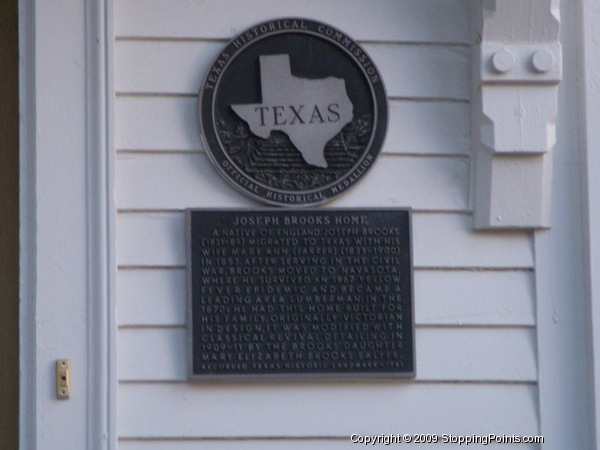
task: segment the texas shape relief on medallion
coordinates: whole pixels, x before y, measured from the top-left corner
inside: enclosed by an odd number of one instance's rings
[[[260,64],[262,104],[243,104],[231,105],[232,109],[248,124],[252,133],[261,138],[268,139],[272,131],[281,131],[288,135],[292,143],[300,152],[305,161],[310,165],[323,168],[327,167],[324,152],[326,143],[339,133],[353,118],[353,106],[347,95],[344,79],[333,77],[321,79],[308,79],[292,76],[288,54],[259,56]]]

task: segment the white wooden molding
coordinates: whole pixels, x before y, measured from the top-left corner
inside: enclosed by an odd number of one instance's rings
[[[88,419],[87,438],[87,449],[117,449],[117,414],[116,279],[117,272],[116,257],[116,212],[114,187],[115,183],[114,116],[114,38],[113,0],[87,0],[85,12],[86,67],[86,163],[87,193],[86,200],[88,237],[87,248],[87,311],[88,349],[87,410]]]
[[[20,448],[47,448],[116,449],[116,431],[115,284],[113,176],[114,159],[112,131],[113,113],[112,63],[113,33],[112,0],[87,0],[83,2],[23,0],[19,4],[20,33],[21,155],[21,287],[20,300],[21,367]],[[55,376],[51,368],[57,359],[69,359],[71,363],[71,397],[67,400],[57,400],[55,393]]]
[[[559,40],[559,0],[484,0],[473,6],[473,106],[472,110],[473,164],[472,202],[475,229],[527,229],[546,228],[550,226],[552,152],[556,139],[556,118],[558,110],[558,85],[562,77],[562,49]]]
[[[598,9],[598,0],[562,1],[561,41],[564,46],[564,79],[559,86],[560,112],[557,122],[557,143],[552,155],[554,176],[553,185],[552,228],[534,232],[536,319],[538,365],[539,433],[546,438],[541,450],[572,448],[593,450],[598,448],[593,420],[597,405],[594,400],[592,381],[598,375],[594,371],[594,361],[591,357],[592,338],[590,324],[598,320],[597,310],[588,306],[586,287],[586,251],[585,220],[587,206],[584,199],[585,187],[584,173],[587,169],[598,174],[597,156],[598,140],[590,140],[591,147],[585,148],[585,133],[597,134],[598,91],[597,72],[599,66],[592,63],[583,72],[582,43],[589,50],[586,58],[589,62],[598,61],[596,40],[593,36],[598,36],[598,15],[587,15]],[[592,92],[590,109],[585,111],[584,106]],[[580,16],[582,4],[586,6],[583,17]],[[586,149],[590,165],[585,164]],[[597,190],[591,190],[593,196],[597,199]],[[588,29],[583,33],[583,23]]]
[[[582,167],[584,211],[588,214],[583,218],[584,240],[587,251],[585,255],[586,291],[588,300],[589,336],[590,347],[587,355],[590,362],[589,379],[592,396],[591,419],[591,432],[595,450],[599,448],[600,436],[600,241],[600,204],[597,199],[600,188],[600,154],[597,150],[600,146],[600,127],[598,127],[598,116],[600,112],[600,79],[597,75],[600,68],[600,55],[598,51],[597,43],[600,39],[600,4],[594,0],[583,0],[581,10],[582,50],[581,54],[583,87],[580,91],[582,132],[582,140],[584,163]]]
[[[19,189],[20,203],[19,207],[20,221],[19,239],[20,245],[19,332],[20,336],[19,365],[21,376],[19,382],[19,447],[24,448],[37,448],[36,413],[37,397],[36,382],[37,378],[36,361],[36,315],[35,310],[36,264],[35,207],[36,203],[35,170],[35,154],[31,149],[35,148],[35,97],[30,93],[35,92],[35,44],[33,38],[35,26],[32,2],[20,1],[19,6],[19,62],[20,134],[19,138],[20,152],[19,172],[20,184]]]

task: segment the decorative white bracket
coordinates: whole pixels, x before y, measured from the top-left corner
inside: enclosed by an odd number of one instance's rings
[[[482,0],[473,6],[473,102],[472,106],[473,166],[472,201],[475,229],[527,229],[546,228],[550,226],[552,151],[556,138],[555,125],[558,107],[558,85],[562,77],[562,51],[559,39],[559,0]]]

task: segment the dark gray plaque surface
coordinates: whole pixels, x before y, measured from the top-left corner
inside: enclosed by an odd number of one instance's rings
[[[190,378],[197,379],[339,378],[413,377],[415,372],[410,209],[378,209],[274,210],[188,210],[188,249]]]

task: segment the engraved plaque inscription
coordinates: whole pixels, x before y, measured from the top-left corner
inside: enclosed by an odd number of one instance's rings
[[[338,378],[413,377],[415,372],[410,209],[329,209],[325,210],[303,209],[299,210],[191,210],[187,211],[188,233],[188,250],[190,375],[191,379],[218,380],[288,378]]]

